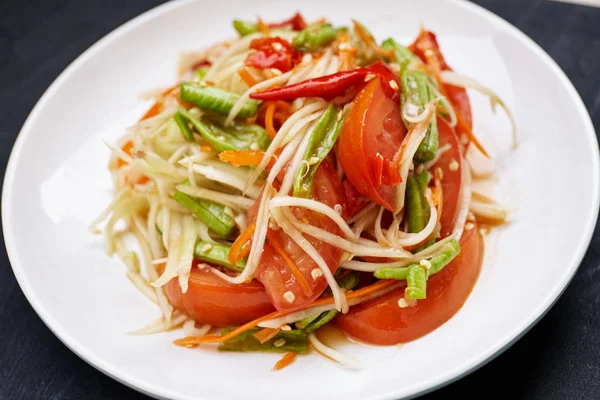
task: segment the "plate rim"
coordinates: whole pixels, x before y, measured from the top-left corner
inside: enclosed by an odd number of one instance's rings
[[[172,9],[180,7],[198,0],[177,0],[159,5],[144,12],[125,22],[94,43],[73,60],[46,89],[29,114],[19,132],[10,153],[3,181],[1,202],[3,234],[8,257],[15,277],[25,297],[36,313],[53,334],[69,349],[80,358],[99,371],[128,387],[155,398],[188,399],[170,390],[132,376],[98,357],[81,342],[70,335],[68,331],[45,310],[43,305],[37,297],[24,273],[15,245],[10,234],[12,230],[12,215],[6,212],[12,200],[12,185],[25,141],[32,131],[31,127],[54,94],[77,69],[97,52],[125,33],[150,20]],[[582,237],[572,254],[568,267],[568,274],[560,281],[556,283],[554,288],[520,325],[507,334],[493,346],[442,374],[438,375],[411,387],[409,392],[401,393],[401,389],[379,393],[368,398],[375,399],[396,399],[400,396],[411,398],[433,391],[449,384],[467,375],[496,358],[523,336],[549,311],[562,295],[576,274],[591,242],[600,208],[600,152],[592,150],[593,177],[592,214],[585,227]],[[506,31],[521,42],[547,65],[569,94],[585,127],[586,136],[592,149],[598,149],[598,139],[591,118],[581,97],[569,78],[556,62],[540,45],[518,28],[503,18],[479,5],[465,0],[444,0],[475,14],[484,19],[491,19]]]

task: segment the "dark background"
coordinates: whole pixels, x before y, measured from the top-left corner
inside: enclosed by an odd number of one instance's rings
[[[492,393],[506,399],[600,399],[600,230],[598,224],[591,245],[575,278],[558,302],[534,328],[502,355],[466,378],[428,395],[423,399],[486,398]],[[25,119],[43,92],[68,64],[101,37],[142,12],[157,5],[161,1],[119,1],[115,0],[75,1],[56,0],[40,1],[24,1],[0,0],[0,161],[3,175],[13,143]],[[142,395],[114,381],[87,364],[65,347],[45,326],[27,302],[15,280],[3,245],[0,256],[0,399],[148,399]],[[544,48],[567,74],[581,95],[594,122],[596,130],[600,132],[600,9],[552,2],[547,0],[479,0],[475,2],[499,15],[518,27]]]

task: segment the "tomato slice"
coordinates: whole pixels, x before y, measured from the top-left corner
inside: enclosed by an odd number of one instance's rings
[[[440,272],[429,279],[427,286],[427,298],[423,300],[418,300],[415,306],[403,308],[398,307],[398,300],[404,297],[404,286],[382,297],[351,308],[349,313],[336,318],[337,325],[351,336],[366,342],[379,345],[389,345],[408,342],[416,339],[432,331],[450,319],[462,306],[471,292],[480,272],[483,255],[483,240],[476,226],[464,233],[460,241],[461,251],[457,257]]]
[[[435,34],[429,31],[422,30],[419,35],[409,47],[411,51],[421,59],[425,63],[435,62],[439,67],[441,71],[445,70],[452,71],[452,69],[447,63],[442,53],[436,38]],[[466,89],[446,84],[444,86],[450,101],[472,130],[472,115],[470,103]]]
[[[449,145],[450,149],[443,153],[436,163],[434,168],[440,168],[443,174],[443,178],[441,182],[443,194],[443,201],[442,214],[440,218],[441,229],[440,234],[442,238],[448,236],[452,231],[456,220],[461,193],[461,185],[463,164],[460,153],[460,143],[453,129],[442,119],[438,117],[437,121],[438,125],[439,139],[439,144],[440,148]]]
[[[188,282],[188,291],[183,294],[176,278],[172,280],[166,285],[167,297],[172,305],[200,323],[204,323],[216,326],[237,326],[274,311],[273,307],[263,285],[255,280],[248,283],[232,284],[222,279],[207,269],[200,270],[194,262]]]
[[[312,271],[319,268],[312,258],[305,253],[282,229],[273,230],[269,229],[269,235],[276,240],[295,264],[308,286],[300,282],[298,277],[291,269],[279,253],[270,245],[265,246],[255,277],[263,284],[275,308],[279,311],[297,309],[313,301],[323,293],[327,286],[327,282],[323,276],[313,278]],[[341,182],[332,164],[327,161],[323,161],[317,170],[313,180],[311,197],[332,207],[338,204],[345,209],[345,197]],[[301,221],[339,235],[341,233],[337,225],[327,217],[321,214],[310,210],[297,208],[293,210],[294,215]],[[309,236],[305,235],[307,239],[324,259],[332,273],[336,271],[342,254],[341,250],[331,245]],[[293,298],[289,296],[287,292],[292,292]],[[251,212],[248,219],[252,219]]]
[[[400,183],[398,169],[392,166],[396,154],[407,131],[402,121],[398,103],[386,95],[383,85],[388,84],[379,78],[375,78],[368,82],[356,97],[345,119],[339,138],[337,149],[337,155],[347,178],[358,191],[376,203],[391,211],[396,208],[396,191],[395,184]]]

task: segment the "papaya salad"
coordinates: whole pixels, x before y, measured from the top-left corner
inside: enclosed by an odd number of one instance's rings
[[[489,157],[473,130],[471,109],[467,87],[490,97],[492,108],[499,104],[513,120],[501,99],[485,86],[450,69],[432,32],[422,29],[412,44],[405,46],[391,38],[380,42],[358,21],[339,27],[323,19],[309,23],[299,13],[280,23],[233,21],[238,36],[200,51],[181,54],[178,84],[154,94],[154,104],[132,128],[113,146],[109,167],[115,187],[113,202],[91,227],[97,233],[103,232],[107,254],[117,254],[127,266],[127,278],[161,310],[161,317],[133,334],[148,334],[183,328],[183,337],[173,343],[186,347],[216,345],[220,351],[260,351],[285,353],[276,370],[311,349],[343,364],[354,365],[356,360],[319,340],[318,329],[332,323],[350,337],[370,344],[389,345],[412,341],[439,327],[461,308],[477,280],[484,255],[480,225],[504,223],[508,212],[495,201],[471,188],[472,174],[466,151]],[[136,238],[136,251],[132,250],[130,237]]]

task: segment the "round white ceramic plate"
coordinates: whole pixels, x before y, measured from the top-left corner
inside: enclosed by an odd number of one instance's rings
[[[530,39],[500,18],[470,3],[457,1],[283,1],[263,0],[256,2],[221,0],[169,3],[141,15],[98,42],[69,66],[44,94],[25,123],[12,152],[4,183],[2,214],[6,244],[14,272],[27,298],[45,323],[72,350],[101,371],[134,388],[156,397],[180,399],[247,398],[300,398],[395,399],[423,393],[462,376],[498,354],[532,326],[558,298],[574,274],[587,247],[597,215],[599,201],[598,146],[592,124],[576,91],[557,65]],[[179,332],[142,337],[125,334],[157,317],[159,312],[127,281],[122,263],[104,255],[102,239],[87,232],[88,224],[110,201],[111,183],[106,167],[109,153],[103,141],[113,142],[149,106],[140,100],[141,92],[174,83],[178,52],[199,48],[232,35],[232,18],[279,20],[298,10],[303,11],[310,20],[326,15],[336,23],[348,23],[350,18],[359,18],[380,39],[391,35],[407,43],[415,36],[421,23],[436,32],[448,60],[456,70],[471,76],[497,91],[514,111],[518,122],[520,147],[511,153],[508,122],[501,112],[494,117],[485,98],[472,94],[477,129],[496,157],[500,199],[514,208],[510,224],[498,230],[488,245],[485,264],[474,291],[460,312],[445,325],[419,340],[403,346],[375,347],[348,344],[343,350],[356,356],[363,363],[359,370],[347,370],[315,355],[301,357],[293,366],[276,373],[270,370],[279,356],[266,354],[222,354],[210,349],[187,350],[170,344]]]

